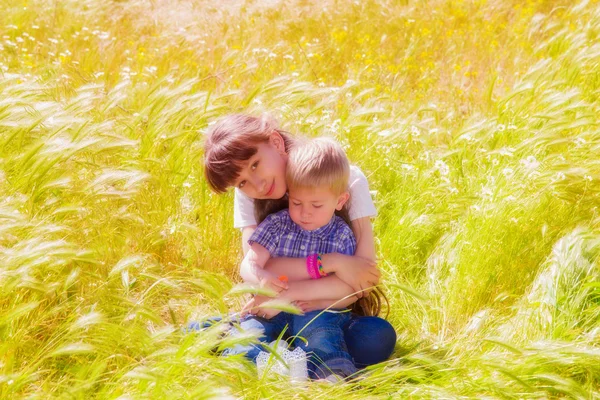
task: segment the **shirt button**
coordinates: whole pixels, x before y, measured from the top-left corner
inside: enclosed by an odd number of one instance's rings
[[[300,250],[305,250],[305,246],[303,245],[302,244],[300,248],[302,249]]]

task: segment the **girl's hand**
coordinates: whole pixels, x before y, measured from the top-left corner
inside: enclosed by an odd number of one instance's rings
[[[358,256],[352,256],[336,253],[332,253],[323,255],[323,265],[326,272],[334,272],[338,278],[339,278],[351,287],[357,297],[360,298],[369,294],[373,287],[379,283],[380,275],[380,271],[378,270],[375,262]]]

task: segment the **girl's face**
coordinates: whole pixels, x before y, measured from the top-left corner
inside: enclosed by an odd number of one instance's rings
[[[277,132],[270,136],[269,140],[258,144],[256,154],[250,158],[242,168],[238,177],[234,185],[250,198],[257,199],[278,199],[283,197],[287,190],[285,175],[287,160],[284,143],[282,138]]]

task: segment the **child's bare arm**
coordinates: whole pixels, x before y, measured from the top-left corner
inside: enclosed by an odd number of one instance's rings
[[[287,289],[287,283],[279,280],[276,275],[264,269],[265,264],[270,258],[270,253],[265,247],[257,243],[253,243],[246,254],[240,266],[240,275],[245,282],[262,284],[260,286],[273,285],[275,290]]]
[[[347,296],[355,294],[352,288],[334,275],[315,280],[306,280],[289,282],[288,289],[280,294],[280,298],[286,299],[292,301],[306,300],[341,299]]]

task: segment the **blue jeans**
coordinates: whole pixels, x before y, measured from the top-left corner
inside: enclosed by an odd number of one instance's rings
[[[341,375],[348,375],[363,367],[385,361],[393,351],[396,340],[396,334],[391,324],[382,318],[357,316],[348,312],[342,313],[334,313],[326,312],[320,315],[316,320],[309,323],[321,311],[314,311],[301,316],[281,313],[269,320],[258,317],[249,317],[244,319],[239,323],[244,330],[253,328],[262,331],[262,336],[258,339],[263,343],[268,343],[278,338],[281,332],[287,327],[283,340],[295,335],[308,339],[308,344],[297,338],[294,344],[302,347],[309,354],[308,363],[310,378],[320,378],[331,374],[330,370]],[[245,353],[247,357],[254,361],[261,350],[265,350],[261,344],[244,346],[237,345],[230,349],[226,350],[225,354],[238,354]],[[189,329],[200,329],[200,323],[191,323]],[[349,362],[353,362],[352,367]]]

